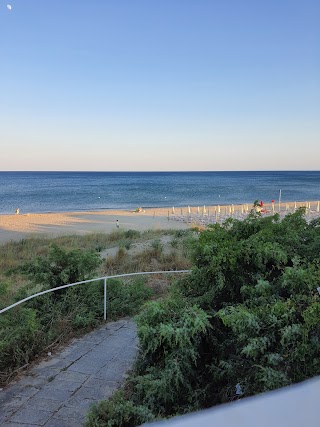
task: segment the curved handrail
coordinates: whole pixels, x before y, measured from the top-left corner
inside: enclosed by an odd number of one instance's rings
[[[108,279],[123,277],[127,277],[131,276],[153,274],[161,274],[184,273],[188,273],[193,270],[171,270],[169,271],[161,271],[143,272],[129,273],[109,276],[105,276],[93,279],[86,280],[64,285],[46,290],[32,295],[25,298],[15,303],[0,310],[0,314],[1,314],[25,302],[38,296],[43,295],[47,293],[53,292],[57,290],[66,288],[81,284],[93,282],[101,280],[104,280],[104,320],[106,320],[106,283]]]

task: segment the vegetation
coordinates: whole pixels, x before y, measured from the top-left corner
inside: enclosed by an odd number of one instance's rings
[[[248,396],[304,380],[320,373],[320,298],[316,288],[320,286],[320,219],[306,222],[303,209],[286,216],[281,222],[278,215],[264,218],[254,210],[245,221],[230,219],[222,225],[216,224],[203,231],[195,242],[193,255],[194,267],[191,275],[176,282],[164,298],[148,303],[137,317],[141,351],[136,367],[123,392],[116,394],[109,403],[103,402],[93,408],[88,417],[88,426],[116,426],[131,427],[155,419],[161,419]]]
[[[32,238],[6,244],[0,247],[1,270],[0,277],[0,309],[40,291],[67,284],[112,274],[147,270],[152,271],[155,264],[161,269],[179,269],[191,262],[184,258],[182,249],[185,235],[176,236],[174,232],[168,233],[180,241],[175,254],[163,254],[156,260],[159,253],[152,245],[153,240],[162,238],[165,233],[160,231],[143,233],[133,230],[113,232],[109,235],[97,234],[82,236],[70,236],[53,239]],[[29,364],[35,357],[47,353],[53,346],[63,342],[99,324],[103,318],[103,282],[97,282],[76,286],[46,294],[26,302],[0,316],[0,383],[6,383],[23,367]],[[160,279],[153,277],[149,280],[139,278],[123,282],[116,280],[107,280],[107,298],[108,318],[131,316],[137,313],[145,301],[164,292],[167,282],[160,289],[156,282]],[[129,242],[145,244],[146,248],[129,257],[125,244],[130,248]],[[107,259],[101,257],[102,250],[109,247],[118,247],[116,255]],[[150,249],[146,245],[150,240]]]

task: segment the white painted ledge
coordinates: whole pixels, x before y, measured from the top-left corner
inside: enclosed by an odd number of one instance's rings
[[[214,408],[201,411],[188,415],[173,418],[163,422],[158,422],[150,424],[144,424],[144,426],[161,427],[320,427],[320,375],[310,380],[274,391],[265,393],[227,404],[219,405]]]

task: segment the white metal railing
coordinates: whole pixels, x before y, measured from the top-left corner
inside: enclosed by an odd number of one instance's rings
[[[70,287],[81,284],[104,280],[104,320],[108,319],[107,318],[107,281],[108,279],[124,277],[135,276],[139,275],[162,274],[184,273],[188,273],[193,270],[172,270],[170,271],[163,271],[141,272],[131,273],[116,275],[109,276],[105,276],[98,278],[82,281],[64,285],[46,290],[32,295],[25,298],[11,305],[0,310],[0,314],[1,314],[25,302],[38,296],[42,295],[62,289]]]

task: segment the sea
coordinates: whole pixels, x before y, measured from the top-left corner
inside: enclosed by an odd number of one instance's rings
[[[320,171],[269,171],[187,172],[22,172],[0,172],[0,214],[12,214],[19,207],[20,213],[82,211],[114,209],[128,209],[158,207],[180,207],[206,205],[253,203],[256,199],[266,202],[273,200],[278,201],[281,194],[281,201],[314,201],[320,199]]]

